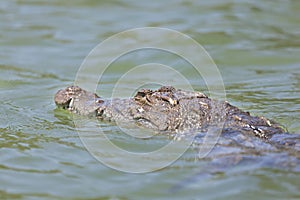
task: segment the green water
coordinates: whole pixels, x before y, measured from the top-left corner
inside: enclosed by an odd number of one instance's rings
[[[275,120],[286,126],[291,133],[300,133],[300,1],[296,0],[253,1],[249,0],[175,1],[168,3],[157,1],[116,1],[76,0],[72,1],[2,0],[0,4],[0,133],[0,199],[233,199],[300,199],[300,172],[258,167],[250,170],[245,166],[231,169],[223,173],[207,177],[200,176],[186,184],[186,180],[200,173],[208,162],[204,160],[195,161],[191,150],[184,157],[163,170],[145,174],[129,174],[116,171],[104,166],[92,157],[81,143],[70,114],[57,109],[52,99],[56,91],[72,83],[79,67],[86,55],[99,43],[114,34],[132,28],[150,26],[174,29],[190,36],[204,46],[216,63],[223,77],[228,101],[235,105],[256,115],[262,115]],[[101,83],[104,89],[102,95],[108,95],[113,83],[114,78],[121,76],[125,67],[150,61],[154,58],[162,63],[177,66],[187,77],[195,89],[206,89],[202,82],[185,63],[170,55],[164,56],[152,52],[150,56],[146,53],[136,56],[128,57],[115,64],[115,68],[108,73]],[[132,146],[142,144],[137,140],[131,140],[119,133],[113,125],[105,124],[108,134],[115,140]],[[154,146],[164,142],[165,137],[147,141],[149,146]],[[176,190],[172,189],[178,184],[186,186]],[[161,74],[157,77],[165,78],[166,74]]]

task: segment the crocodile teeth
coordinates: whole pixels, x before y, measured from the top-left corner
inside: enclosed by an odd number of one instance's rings
[[[71,110],[73,106],[74,102],[74,98],[71,98],[71,100],[68,106],[68,109]]]

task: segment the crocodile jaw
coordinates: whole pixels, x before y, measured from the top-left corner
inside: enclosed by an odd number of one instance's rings
[[[98,96],[95,93],[89,92],[77,86],[70,86],[66,88],[58,91],[56,94],[54,99],[57,106],[69,111],[83,115],[94,115],[99,107],[103,102],[103,100]]]

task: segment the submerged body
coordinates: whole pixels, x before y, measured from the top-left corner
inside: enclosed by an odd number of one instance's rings
[[[110,121],[115,121],[129,123],[148,128],[164,133],[194,132],[194,145],[203,144],[204,137],[209,127],[222,125],[222,134],[214,148],[206,159],[211,159],[213,164],[219,172],[227,168],[223,165],[231,166],[242,161],[251,160],[262,166],[274,166],[290,170],[300,171],[300,134],[290,134],[279,124],[263,117],[253,116],[224,101],[219,101],[211,99],[202,93],[179,90],[172,87],[168,87],[164,86],[159,89],[154,91],[147,89],[143,89],[137,92],[133,98],[123,99],[103,99],[94,93],[84,90],[77,86],[71,86],[57,92],[55,96],[55,102],[58,106],[77,114],[84,115]],[[215,167],[211,167],[213,173]]]

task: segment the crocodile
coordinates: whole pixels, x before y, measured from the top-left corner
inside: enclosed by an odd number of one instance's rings
[[[199,92],[186,91],[169,86],[163,86],[157,90],[141,89],[137,92],[133,98],[123,99],[103,99],[96,94],[85,90],[77,86],[70,86],[66,88],[59,90],[56,94],[54,99],[57,106],[77,114],[96,117],[108,121],[119,121],[133,123],[139,126],[149,128],[160,131],[173,132],[195,130],[207,131],[208,127],[220,122],[224,122],[223,130],[222,132],[237,131],[252,135],[260,138],[264,140],[269,140],[275,134],[282,134],[288,132],[283,126],[272,120],[259,116],[252,116],[249,112],[245,112],[225,101],[220,101],[212,99],[203,93]]]
[[[87,91],[77,86],[71,86],[60,90],[55,95],[54,100],[57,106],[73,113],[90,117],[95,117],[101,120],[108,121],[116,121],[131,124],[160,132],[169,134],[176,133],[198,133],[192,137],[194,141],[192,146],[198,148],[197,145],[205,143],[205,135],[210,127],[216,126],[221,122],[222,127],[221,132],[221,136],[215,146],[206,159],[211,159],[212,163],[208,168],[213,171],[215,168],[218,171],[227,169],[224,165],[229,167],[236,163],[250,159],[262,166],[273,167],[275,166],[281,169],[300,171],[300,134],[291,134],[280,124],[274,121],[261,116],[254,116],[232,105],[226,101],[212,99],[203,93],[195,91],[187,91],[175,88],[171,86],[163,86],[157,90],[145,89],[139,89],[133,97],[124,99],[120,98],[106,99],[102,98],[95,93]]]
[[[190,149],[201,151],[201,146],[206,142],[205,137],[209,128],[221,122],[222,126],[220,137],[209,154],[205,156],[204,164],[195,175],[179,182],[171,190],[177,191],[196,181],[202,181],[211,176],[229,171],[235,166],[241,166],[241,170],[246,165],[246,171],[261,168],[273,168],[290,172],[300,172],[300,134],[290,133],[280,124],[272,120],[259,116],[253,116],[249,113],[238,108],[225,101],[221,101],[209,98],[205,93],[180,90],[170,86],[163,86],[157,90],[141,89],[136,92],[135,96],[125,99],[118,98],[108,99],[101,98],[97,94],[85,90],[77,86],[70,86],[57,92],[54,99],[57,106],[73,113],[90,117],[95,117],[104,121],[117,121],[132,124],[152,130],[152,129],[164,134],[181,133],[197,133],[192,136],[193,142]],[[193,158],[188,158],[188,160],[200,158],[196,156]],[[172,140],[177,138],[171,136]],[[184,134],[183,137],[189,137]]]

